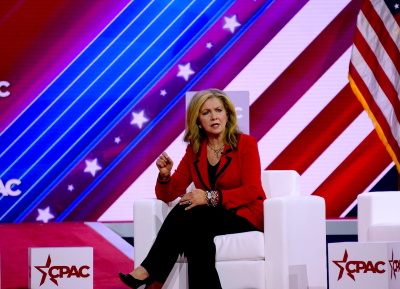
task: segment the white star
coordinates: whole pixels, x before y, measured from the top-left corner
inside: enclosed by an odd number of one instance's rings
[[[92,175],[94,177],[97,171],[103,169],[97,163],[97,158],[91,161],[87,160],[85,160],[86,164],[86,169],[85,167],[84,172],[90,172]]]
[[[131,122],[132,126],[133,124],[137,124],[140,129],[142,128],[144,122],[146,122],[149,120],[145,117],[144,116],[144,110],[143,110],[139,113],[132,112],[133,118],[133,120]]]
[[[223,27],[224,29],[228,29],[232,32],[230,33],[234,33],[236,27],[242,26],[241,25],[238,21],[237,23],[236,15],[235,15],[231,17],[224,17],[225,21],[225,25]]]
[[[211,49],[213,46],[212,42],[207,42],[206,47],[206,48]]]
[[[397,2],[394,6],[395,9],[399,9],[400,6]]]
[[[43,210],[42,209],[38,209],[38,214],[39,212],[38,218],[37,216],[36,221],[43,221],[44,223],[48,223],[49,220],[54,218],[54,215],[50,213],[50,208],[48,207]]]
[[[121,139],[118,135],[117,137],[115,137],[114,141],[117,145],[118,144],[121,142]]]
[[[164,89],[160,91],[160,95],[163,96],[167,95],[167,91]]]
[[[188,80],[190,75],[194,74],[195,72],[191,69],[190,64],[190,62],[185,65],[178,65],[179,69],[179,71],[177,75],[179,77],[183,77],[187,82]]]
[[[74,186],[71,184],[69,185],[68,186],[68,191],[72,192],[74,190]]]

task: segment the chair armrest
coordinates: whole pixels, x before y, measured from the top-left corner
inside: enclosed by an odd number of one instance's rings
[[[358,242],[365,242],[369,241],[369,231],[371,226],[375,224],[396,222],[395,220],[400,220],[400,212],[398,208],[398,204],[400,203],[400,191],[381,191],[379,192],[371,192],[358,195],[357,199],[358,205]]]
[[[324,199],[318,196],[291,196],[289,197],[280,197],[268,199],[264,201],[264,216],[266,268],[267,281],[267,288],[289,288],[289,273],[290,266],[302,265],[306,267],[308,282],[310,288],[318,287],[327,288],[326,253],[326,224],[325,203]]]
[[[140,265],[148,253],[153,243],[162,224],[170,210],[169,204],[157,199],[140,199],[135,201],[133,207],[134,233],[134,262],[135,268]]]

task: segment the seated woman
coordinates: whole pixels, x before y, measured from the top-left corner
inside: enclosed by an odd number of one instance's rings
[[[215,265],[216,248],[213,240],[215,236],[227,234],[259,230],[263,230],[263,202],[266,197],[261,184],[261,165],[256,139],[239,131],[237,127],[237,120],[235,108],[225,93],[216,89],[210,89],[197,92],[192,99],[187,110],[186,125],[184,139],[188,144],[185,155],[172,175],[173,161],[164,151],[156,162],[159,173],[156,185],[156,197],[168,203],[180,197],[180,203],[174,207],[166,218],[149,253],[141,265],[129,274],[120,273],[120,278],[128,287],[137,288],[144,284],[148,287],[156,280],[162,283],[166,280],[178,257],[182,253],[187,257],[188,265],[189,289],[222,288]],[[187,187],[193,182],[195,188],[187,192]]]

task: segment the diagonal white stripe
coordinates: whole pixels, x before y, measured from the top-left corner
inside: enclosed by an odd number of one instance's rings
[[[332,0],[326,1],[312,0],[307,3],[259,54],[245,67],[225,89],[229,91],[250,91],[250,104],[252,104],[281,74],[333,20],[346,6],[351,1],[347,0]]]
[[[370,119],[364,110],[357,119],[350,125],[346,129],[320,156],[301,176],[301,193],[307,195],[312,194],[322,183],[351,153],[374,129]]]
[[[276,124],[264,137],[260,139],[258,143],[261,154],[261,159],[262,167],[265,168],[282,152],[321,111],[340,91],[344,86],[348,84],[347,74],[351,51],[350,47],[338,60],[306,93]]]
[[[389,171],[390,170],[395,166],[392,162],[391,164],[389,164],[387,168],[381,172],[379,176],[365,189],[363,193],[366,193],[371,191],[371,190]],[[356,200],[339,216],[342,218],[346,217],[349,212],[357,205],[357,200]]]

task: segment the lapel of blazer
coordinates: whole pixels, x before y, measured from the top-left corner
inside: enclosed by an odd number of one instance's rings
[[[208,168],[207,151],[207,147],[204,141],[200,149],[200,153],[196,157],[194,161],[194,165],[197,175],[197,176],[201,183],[203,187],[207,190],[211,190],[208,175]],[[220,176],[224,173],[229,166],[232,160],[230,153],[233,151],[227,144],[224,149],[224,152],[221,158],[216,177],[217,181]]]

